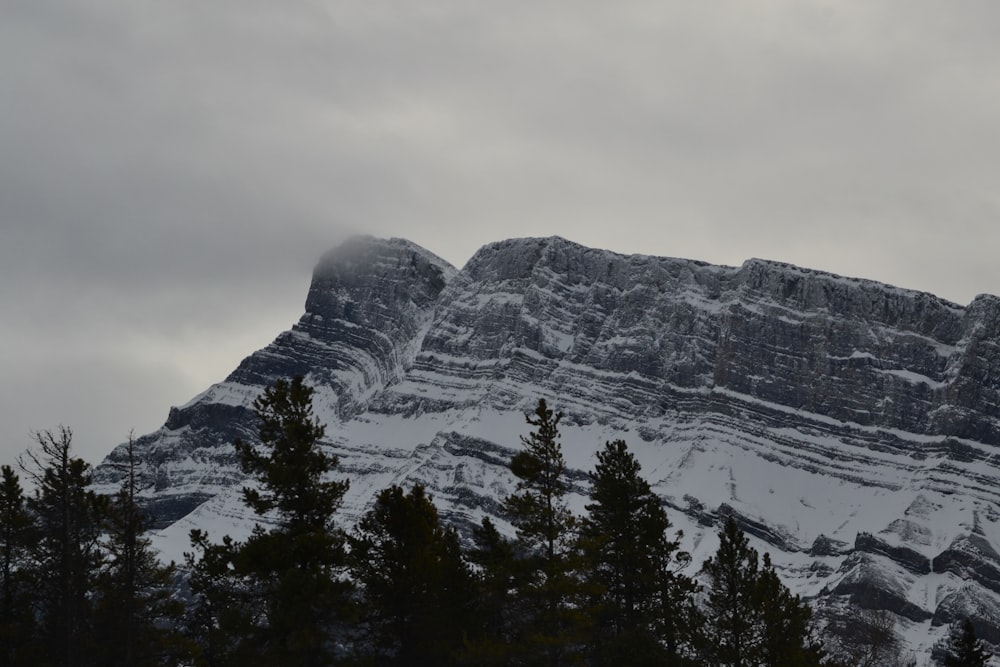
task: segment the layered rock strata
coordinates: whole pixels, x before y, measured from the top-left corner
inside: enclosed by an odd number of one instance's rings
[[[832,614],[851,605],[892,610],[916,651],[928,651],[945,624],[971,613],[985,636],[1000,641],[1000,470],[995,459],[1000,443],[1000,298],[983,295],[964,308],[931,295],[758,259],[734,267],[589,249],[559,238],[509,240],[484,246],[460,271],[411,242],[360,238],[326,255],[316,268],[302,319],[273,343],[250,356],[226,379],[171,413],[162,429],[137,441],[148,468],[146,497],[157,517],[163,551],[179,554],[189,527],[239,533],[253,521],[239,503],[240,474],[230,442],[236,437],[254,439],[253,399],[277,378],[303,373],[316,389],[314,405],[341,464],[336,474],[352,480],[342,519],[349,524],[388,483],[426,483],[446,518],[464,528],[490,514],[502,523],[501,501],[514,487],[506,465],[526,430],[524,416],[542,396],[563,413],[563,446],[574,476],[576,506],[582,509],[594,453],[607,439],[626,438],[699,564],[715,549],[715,526],[722,516],[736,516],[760,549],[769,551],[789,585]],[[116,483],[114,467],[102,466],[98,479],[108,489]]]

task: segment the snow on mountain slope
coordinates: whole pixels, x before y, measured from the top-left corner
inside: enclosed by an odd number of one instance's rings
[[[248,357],[230,377],[171,413],[164,428],[137,441],[151,471],[145,495],[159,518],[157,543],[169,558],[179,559],[193,526],[240,537],[253,523],[240,501],[241,477],[230,442],[236,437],[254,439],[252,399],[276,379],[302,373],[315,388],[314,406],[351,487],[342,512],[346,524],[359,517],[377,492],[390,484],[425,483],[448,520],[463,528],[500,513],[501,499],[514,488],[506,465],[527,429],[523,418],[542,396],[564,414],[562,443],[576,483],[574,502],[581,511],[595,454],[607,439],[624,438],[639,457],[645,475],[661,494],[697,565],[714,552],[719,517],[734,515],[760,548],[769,552],[789,585],[831,614],[848,604],[895,612],[914,650],[925,651],[954,619],[971,613],[983,638],[1000,644],[1000,471],[995,460],[1000,437],[1000,298],[981,295],[967,308],[921,293],[760,260],[735,268],[669,258],[618,255],[556,238],[507,240],[483,247],[460,272],[409,241],[361,238],[331,252],[318,264],[301,321],[272,344]],[[109,489],[116,481],[114,469],[105,465],[97,476]]]

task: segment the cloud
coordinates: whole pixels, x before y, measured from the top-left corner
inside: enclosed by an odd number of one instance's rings
[[[65,386],[47,412],[78,414],[74,405],[92,405],[93,386],[114,394],[127,384],[165,414],[164,396],[180,402],[225,372],[201,359],[237,359],[291,324],[301,309],[312,263],[353,231],[410,238],[460,266],[482,243],[513,236],[558,234],[592,246],[737,264],[755,255],[926,290],[964,303],[1000,283],[994,250],[1000,243],[1000,157],[1000,48],[995,41],[1000,5],[982,0],[950,6],[928,0],[859,2],[508,2],[503,10],[456,0],[384,4],[321,0],[172,2],[12,0],[0,25],[0,284],[4,373],[32,391],[6,389],[11,414],[43,418],[31,404],[56,379]],[[137,401],[92,426],[121,436]]]

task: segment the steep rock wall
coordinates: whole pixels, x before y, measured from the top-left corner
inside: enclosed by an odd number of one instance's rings
[[[342,516],[350,524],[388,483],[426,483],[446,518],[464,529],[488,515],[502,520],[501,503],[514,484],[505,466],[525,429],[524,416],[542,396],[564,413],[564,447],[572,472],[576,506],[582,509],[593,454],[606,439],[626,437],[699,564],[714,548],[714,524],[733,515],[771,556],[792,588],[814,600],[822,618],[852,605],[893,610],[917,650],[927,651],[944,624],[967,612],[992,636],[1000,636],[1000,595],[995,587],[995,555],[1000,544],[1000,470],[994,461],[1000,439],[1000,298],[981,295],[967,309],[927,294],[757,259],[727,268],[688,260],[610,253],[555,238],[510,240],[484,246],[459,272],[413,243],[362,238],[325,256],[316,270],[302,319],[272,344],[247,358],[230,377],[171,413],[163,429],[138,441],[151,471],[146,496],[159,516],[164,550],[178,552],[190,527],[239,532],[253,521],[239,502],[240,476],[233,457],[232,438],[255,438],[250,404],[275,379],[301,373],[317,388],[314,404],[351,487]],[[113,489],[116,473],[107,465],[98,472],[102,484]]]

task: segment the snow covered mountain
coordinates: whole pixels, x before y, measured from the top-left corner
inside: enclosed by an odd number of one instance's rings
[[[351,479],[342,519],[350,524],[388,484],[425,483],[446,518],[463,528],[499,512],[500,500],[514,488],[506,466],[526,429],[524,418],[542,396],[565,415],[561,425],[563,450],[573,471],[580,510],[596,452],[607,439],[624,438],[643,464],[643,473],[663,498],[696,567],[715,551],[719,517],[735,516],[760,550],[769,552],[787,583],[828,614],[859,606],[893,611],[915,651],[927,651],[954,618],[972,615],[981,638],[1000,645],[1000,297],[983,295],[964,308],[927,294],[762,260],[749,260],[737,269],[672,258],[614,254],[555,238],[510,240],[484,246],[460,271],[410,241],[358,238],[327,254],[316,267],[303,317],[270,345],[246,358],[229,377],[170,413],[164,427],[136,442],[149,470],[146,496],[158,519],[157,543],[168,557],[180,560],[191,527],[242,537],[254,523],[238,494],[243,482],[231,443],[235,437],[256,438],[251,401],[276,379],[303,373],[315,388],[314,407],[341,462],[336,476]],[[107,489],[116,484],[116,471],[104,464],[96,477]],[[106,462],[125,455],[118,447]]]

